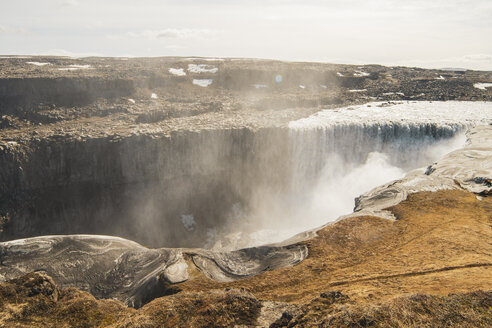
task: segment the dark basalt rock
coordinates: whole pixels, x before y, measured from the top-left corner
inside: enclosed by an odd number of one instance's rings
[[[183,255],[191,256],[198,269],[207,276],[217,281],[230,281],[252,276],[262,272],[297,264],[307,256],[306,246],[268,247],[260,247],[225,253],[218,253],[197,249],[150,249],[131,241],[115,237],[87,235],[72,235],[70,236],[49,236],[24,239],[0,243],[0,280],[12,279],[33,271],[45,273],[53,278],[61,287],[76,287],[89,292],[99,298],[115,298],[133,307],[139,307],[155,298],[179,292],[179,283],[188,280],[188,264]]]

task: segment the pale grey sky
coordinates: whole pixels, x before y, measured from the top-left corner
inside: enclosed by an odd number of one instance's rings
[[[463,67],[473,69],[492,70],[492,0],[324,0],[139,0],[0,0],[0,54],[46,54],[84,56],[91,55],[114,56],[185,56],[246,57],[362,64],[371,63],[428,67]]]

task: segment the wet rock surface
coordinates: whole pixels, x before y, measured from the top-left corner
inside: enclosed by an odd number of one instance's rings
[[[225,253],[220,253],[197,249],[149,249],[129,240],[114,237],[89,235],[75,235],[71,236],[45,236],[0,243],[0,276],[2,280],[12,279],[30,272],[43,272],[54,278],[63,287],[75,287],[88,291],[96,297],[117,299],[132,307],[139,307],[158,297],[177,293],[181,290],[175,285],[190,279],[188,265],[196,267],[203,274],[216,281],[230,281],[247,278],[263,272],[297,264],[307,257],[307,247],[300,245],[293,245],[285,247],[261,247]]]
[[[482,125],[468,131],[468,141],[464,148],[448,154],[437,162],[427,167],[410,172],[404,179],[398,180],[377,188],[366,194],[360,196],[356,201],[355,211],[357,215],[371,215],[386,216],[382,210],[395,205],[406,199],[409,194],[422,191],[453,190],[466,190],[481,195],[489,195],[492,189],[490,182],[492,171],[492,129],[492,125]]]

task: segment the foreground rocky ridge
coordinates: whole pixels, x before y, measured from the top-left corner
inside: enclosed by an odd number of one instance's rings
[[[261,301],[247,291],[233,289],[204,292],[187,292],[160,299],[138,310],[127,308],[112,300],[97,300],[90,294],[73,289],[59,289],[49,277],[37,273],[33,273],[0,285],[0,324],[5,327],[136,327],[140,328],[155,327],[316,327],[434,327],[439,326],[488,327],[492,321],[492,292],[481,292],[461,293],[444,296],[425,295],[421,294],[397,297],[392,300],[367,304],[355,302],[341,292],[324,292],[305,305],[291,305]]]

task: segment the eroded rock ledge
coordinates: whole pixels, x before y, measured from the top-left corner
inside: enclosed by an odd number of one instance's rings
[[[391,217],[391,213],[382,210],[395,205],[407,198],[408,194],[424,191],[451,190],[465,190],[480,195],[489,195],[492,189],[492,125],[485,125],[474,128],[467,133],[468,140],[465,147],[446,155],[437,162],[425,168],[418,169],[408,173],[404,179],[389,183],[377,188],[366,194],[359,197],[356,201],[355,211],[357,215],[376,215],[384,217]]]
[[[209,278],[219,282],[231,281],[247,278],[263,272],[297,264],[307,257],[307,247],[303,245],[291,245],[283,247],[274,247],[266,246],[246,249],[225,253],[212,252],[200,249],[149,249],[129,240],[107,236],[77,235],[68,235],[64,236],[45,236],[5,242],[0,245],[1,264],[0,273],[3,280],[11,279],[32,271],[43,272],[54,278],[57,283],[64,287],[75,287],[89,291],[98,298],[113,298],[118,299],[130,306],[139,307],[157,297],[180,291],[174,285],[189,279],[190,266],[195,267]]]

